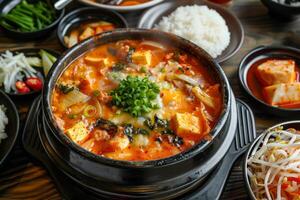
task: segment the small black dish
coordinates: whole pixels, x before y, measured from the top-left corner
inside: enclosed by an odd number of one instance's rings
[[[151,29],[155,27],[164,16],[167,16],[177,9],[178,7],[192,5],[207,6],[207,7],[216,11],[224,18],[228,27],[230,34],[230,42],[226,49],[217,57],[214,60],[220,63],[225,61],[232,57],[241,47],[243,43],[244,39],[244,30],[242,25],[238,18],[232,13],[227,9],[217,4],[202,0],[191,0],[187,1],[179,0],[174,0],[172,1],[167,1],[156,6],[148,10],[143,14],[138,23],[138,28],[142,28]]]
[[[245,158],[243,164],[243,173],[245,185],[248,193],[251,200],[257,200],[252,190],[248,176],[247,167],[247,161],[256,145],[260,140],[262,137],[266,136],[266,133],[270,130],[274,129],[278,127],[283,127],[283,129],[293,128],[297,130],[300,130],[300,121],[298,120],[296,121],[290,121],[281,123],[273,126],[264,131],[261,135],[256,138],[250,146],[247,152],[246,153]]]
[[[300,15],[300,6],[293,6],[286,4],[282,4],[275,2],[272,0],[261,0],[264,5],[268,8],[271,14],[279,15],[288,18],[292,18],[298,15]]]
[[[249,70],[252,65],[258,61],[264,59],[269,58],[294,59],[298,66],[300,65],[300,50],[292,47],[282,46],[261,46],[254,49],[247,54],[242,60],[239,65],[239,79],[242,86],[249,96],[265,111],[269,113],[277,116],[290,117],[294,117],[299,116],[300,112],[300,108],[298,109],[290,109],[272,106],[268,104],[254,95],[253,96],[252,92],[248,86],[247,79],[247,75]]]
[[[0,165],[1,166],[11,151],[16,141],[18,135],[19,129],[19,117],[18,112],[15,105],[12,101],[4,92],[0,90],[0,105],[4,105],[6,109],[5,113],[8,119],[8,123],[5,129],[5,131],[8,137],[0,142]]]
[[[22,53],[24,53],[25,56],[32,57],[40,57],[39,52],[42,49],[46,51],[52,55],[57,58],[61,55],[57,52],[53,50],[41,48],[17,48],[19,49],[10,50],[13,54]],[[25,96],[29,97],[34,96],[35,96],[41,92],[42,91],[32,91],[28,93],[24,94],[11,92],[10,93],[6,93],[3,88],[3,86],[0,86],[0,91],[2,91],[9,95],[11,97],[15,99],[16,98],[22,98]],[[45,76],[42,67],[32,67],[38,72],[37,74],[38,78],[40,78],[44,84],[44,82]],[[0,51],[0,55],[1,55],[6,51]]]
[[[64,36],[69,33],[70,30],[84,22],[95,20],[101,20],[105,21],[110,22],[116,25],[117,28],[128,28],[128,24],[124,17],[117,13],[113,11],[107,10],[100,8],[88,7],[84,7],[86,8],[81,8],[73,11],[67,14],[61,21],[58,26],[57,33],[58,38],[62,45],[66,48],[68,48],[64,41]]]
[[[3,30],[7,35],[9,37],[11,37],[20,40],[28,40],[40,38],[49,34],[54,30],[57,25],[64,15],[65,11],[64,9],[60,10],[56,10],[56,20],[52,22],[53,23],[43,29],[37,31],[31,32],[23,32],[15,30],[4,28],[6,27],[1,26]],[[0,15],[8,13],[11,10],[18,4],[22,1],[20,0],[3,0],[0,4]],[[29,2],[33,2],[37,0],[29,0]],[[53,0],[48,0],[54,3],[53,4],[53,6],[55,1]],[[55,9],[54,6],[53,9]]]

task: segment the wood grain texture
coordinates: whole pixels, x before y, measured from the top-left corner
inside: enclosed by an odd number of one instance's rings
[[[245,54],[255,47],[263,45],[282,44],[296,47],[300,47],[300,19],[290,21],[286,21],[277,16],[270,16],[267,9],[263,6],[259,0],[234,0],[233,5],[229,9],[238,16],[244,26],[245,32],[245,41],[240,51],[229,60],[221,64],[228,77],[236,97],[241,99],[248,103],[255,113],[256,126],[259,133],[266,128],[280,122],[288,120],[286,119],[270,116],[265,113],[260,111],[253,102],[249,100],[239,83],[237,76],[238,65]],[[55,200],[62,199],[51,179],[41,164],[27,154],[21,144],[19,139],[7,161],[0,171],[0,200],[9,199],[44,199]],[[55,31],[47,37],[34,41],[18,41],[8,38],[0,30],[0,51],[10,49],[25,47],[37,47],[53,49],[62,52],[63,50],[57,39]],[[221,199],[228,200],[234,200],[247,199],[247,195],[244,186],[241,168],[241,158],[236,164],[232,171]],[[23,119],[24,119],[30,101],[24,102],[17,102]],[[133,28],[138,21],[137,14],[128,14],[124,17],[131,18],[130,25]]]

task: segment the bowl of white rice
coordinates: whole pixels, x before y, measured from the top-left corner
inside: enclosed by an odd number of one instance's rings
[[[1,141],[7,138],[6,127],[8,123],[8,119],[6,115],[6,110],[7,110],[5,106],[4,105],[0,105],[0,143],[1,145]]]
[[[16,107],[10,98],[1,90],[0,91],[0,166],[3,164],[7,157],[10,153],[12,149],[15,144],[18,134],[19,128],[19,116]]]
[[[238,19],[226,9],[218,5],[200,0],[185,1],[177,0],[169,1],[152,8],[143,15],[138,26],[140,28],[152,28],[171,33],[179,36],[191,41],[203,49],[218,62],[222,62],[228,59],[236,53],[243,43],[244,33],[242,26]]]

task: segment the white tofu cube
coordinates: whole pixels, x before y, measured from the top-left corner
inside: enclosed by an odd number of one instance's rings
[[[112,62],[107,58],[99,57],[91,55],[88,55],[84,58],[85,62],[86,62],[90,64],[97,64],[101,67],[108,67],[112,65]]]
[[[120,148],[118,149],[122,150],[128,147],[130,142],[127,136],[123,135],[125,136],[117,136],[119,135],[116,136],[110,140],[110,144],[114,146]]]
[[[81,41],[93,36],[95,33],[95,32],[91,27],[87,27],[79,37],[80,42]]]
[[[199,118],[189,113],[176,113],[175,120],[176,130],[178,135],[182,135],[188,133],[197,134],[201,134],[201,129],[200,122]]]
[[[76,124],[71,128],[67,130],[67,134],[75,143],[79,143],[85,140],[89,134],[89,130],[86,128],[85,124],[81,121]]]
[[[136,135],[135,134],[133,144],[140,147],[144,147],[148,145],[149,143],[149,141],[148,136],[140,134]]]
[[[263,84],[263,85],[268,86],[276,84],[286,83],[290,83],[294,82],[296,78],[295,67],[295,61],[291,60],[268,60],[257,67],[257,75],[259,79]]]
[[[132,58],[133,63],[141,65],[145,65],[150,66],[151,64],[152,55],[150,51],[137,51],[133,53]]]
[[[267,87],[264,88],[264,95],[267,102],[272,105],[292,104],[300,102],[300,83],[298,82],[294,83],[288,84],[280,84],[274,85]]]

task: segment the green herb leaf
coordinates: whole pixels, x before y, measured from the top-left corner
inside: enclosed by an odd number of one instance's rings
[[[100,96],[100,91],[98,90],[94,90],[93,92],[93,96],[96,97]]]
[[[183,73],[185,73],[184,69],[182,67],[178,67],[178,70],[182,72]]]
[[[75,89],[73,86],[68,85],[58,84],[58,86],[57,86],[60,91],[65,94],[67,94]]]
[[[122,109],[123,111],[128,113],[135,117],[137,117],[150,112],[153,110],[158,108],[158,105],[155,104],[154,101],[159,93],[159,87],[154,83],[148,80],[148,78],[143,78],[128,76],[126,79],[122,80],[117,88],[111,92],[112,100],[112,104]]]
[[[141,66],[140,72],[142,73],[146,73],[147,72],[147,68],[143,66],[142,68]]]
[[[70,119],[76,119],[78,116],[75,114],[69,114],[68,117]]]

